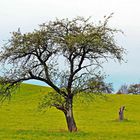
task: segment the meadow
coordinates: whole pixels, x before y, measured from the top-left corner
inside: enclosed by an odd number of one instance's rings
[[[40,111],[38,108],[38,104],[44,95],[52,89],[45,87],[38,86],[27,84],[23,84],[16,94],[12,96],[11,100],[6,100],[0,107],[0,140],[140,140],[140,95],[108,95],[105,97],[100,96],[95,98],[91,100],[85,99],[87,100],[76,98],[74,102],[74,114],[78,129],[78,132],[72,133],[67,132],[67,128],[65,120],[63,113],[59,111],[54,108],[51,108],[45,111]],[[127,106],[126,107],[125,114],[125,120],[121,122],[118,119],[118,115],[119,107],[123,105]]]

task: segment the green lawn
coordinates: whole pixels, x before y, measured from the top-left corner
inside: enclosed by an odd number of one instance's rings
[[[78,100],[74,102],[74,113],[78,128],[78,132],[72,133],[67,132],[67,129],[65,119],[63,113],[53,108],[50,109],[45,112],[40,112],[38,109],[38,104],[43,95],[52,89],[49,88],[25,84],[24,83],[18,93],[13,96],[11,101],[6,101],[0,108],[0,140],[139,140],[140,138],[140,96],[132,95],[109,95],[104,99],[98,97],[92,101],[87,101],[89,100],[83,102]],[[126,105],[125,116],[126,120],[122,122],[118,122],[118,111],[120,106]]]

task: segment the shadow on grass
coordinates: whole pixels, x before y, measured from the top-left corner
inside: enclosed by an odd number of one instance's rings
[[[83,138],[88,138],[89,136],[89,139],[91,135],[94,135],[89,132],[78,131],[76,132],[71,133],[66,130],[51,130],[47,131],[39,130],[25,130],[19,129],[21,130],[17,130],[15,135],[18,137],[20,136],[21,137],[29,137],[29,136],[33,138],[34,137],[41,139],[41,137],[52,139],[57,139],[55,138],[59,139],[63,139],[61,138],[68,140],[70,140],[82,138],[85,139]]]

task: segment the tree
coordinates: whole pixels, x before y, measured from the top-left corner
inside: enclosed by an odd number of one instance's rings
[[[139,94],[140,94],[140,84],[133,84],[131,85],[130,85],[128,89],[128,93]]]
[[[76,94],[83,92],[89,93],[93,93],[94,89],[90,86],[89,82],[97,73],[98,68],[102,67],[102,63],[108,61],[108,59],[115,59],[119,61],[123,60],[124,49],[119,46],[115,41],[115,33],[121,32],[119,30],[113,29],[108,26],[108,22],[112,15],[108,16],[110,17],[105,17],[104,21],[96,25],[90,22],[90,19],[85,19],[81,17],[78,17],[72,20],[65,19],[52,21],[43,24],[39,26],[39,29],[32,32],[26,33],[21,33],[20,29],[16,32],[13,32],[11,38],[6,45],[4,45],[0,54],[0,61],[3,65],[4,70],[3,71],[4,74],[1,77],[1,94],[6,95],[2,97],[10,96],[13,92],[13,88],[20,84],[22,81],[33,79],[45,82],[48,85],[55,91],[51,94],[51,97],[45,105],[53,106],[62,111],[65,115],[68,127],[69,132],[77,131],[77,127],[74,119],[73,112],[73,99]]]
[[[128,89],[129,87],[128,86],[124,84],[124,85],[121,86],[117,93],[118,94],[128,94]]]

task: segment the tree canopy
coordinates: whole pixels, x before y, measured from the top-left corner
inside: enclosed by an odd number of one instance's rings
[[[121,31],[120,30],[109,28],[108,22],[112,15],[108,16],[110,17],[105,17],[104,21],[99,23],[98,25],[90,22],[90,18],[86,19],[82,17],[78,17],[72,20],[66,19],[51,21],[40,25],[38,29],[28,33],[21,33],[20,29],[16,32],[13,32],[11,37],[6,45],[4,45],[0,54],[0,62],[3,67],[3,75],[0,76],[1,82],[1,94],[7,96],[12,94],[13,88],[20,84],[23,81],[32,79],[42,81],[54,89],[55,93],[63,99],[63,103],[54,103],[50,105],[64,112],[67,122],[69,131],[76,131],[77,129],[74,119],[72,111],[73,97],[80,92],[84,92],[91,93],[95,91],[95,87],[90,84],[95,75],[98,75],[98,68],[101,68],[103,63],[108,61],[110,59],[121,61],[123,60],[124,49],[117,44],[115,40],[115,34]]]

